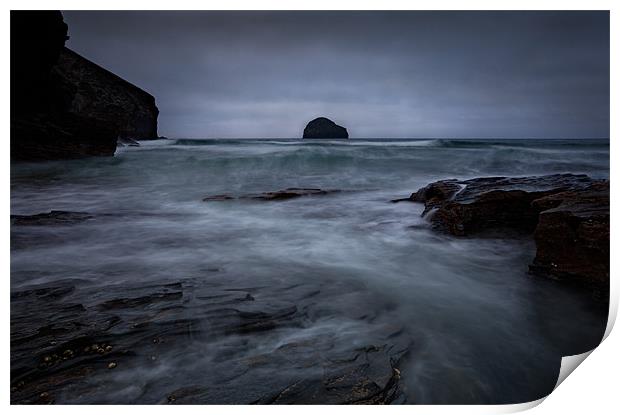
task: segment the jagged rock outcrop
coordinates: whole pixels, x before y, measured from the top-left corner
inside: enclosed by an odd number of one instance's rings
[[[535,258],[529,269],[532,273],[559,279],[568,279],[591,286],[601,298],[609,294],[609,181],[592,180],[588,175],[558,174],[554,175],[514,178],[500,177],[479,178],[461,181],[453,179],[435,182],[419,190],[406,199],[397,199],[392,202],[408,201],[425,203],[424,215],[429,215],[433,228],[458,236],[467,236],[490,232],[504,232],[508,230],[534,235],[537,249]]]
[[[151,95],[63,46],[67,38],[67,27],[59,11],[11,11],[11,160],[42,160],[76,158],[88,156],[110,156],[114,154],[118,138],[151,139],[157,138],[157,122],[158,110]]]
[[[460,181],[454,179],[435,182],[419,190],[407,199],[399,199],[395,201],[409,200],[426,204],[423,216],[432,211],[430,218],[434,228],[459,236],[467,236],[490,230],[501,229],[509,229],[526,232],[533,232],[538,222],[538,215],[542,210],[531,202],[543,197],[566,191],[583,189],[594,182],[586,175],[558,174],[556,175],[514,178],[502,177],[489,177]]]
[[[343,127],[336,124],[332,121],[323,117],[319,117],[309,122],[305,128],[303,134],[303,138],[312,139],[347,139],[349,138],[347,130]]]
[[[582,190],[572,190],[551,195],[534,201],[533,205],[541,211],[534,235],[537,247],[536,256],[530,268],[533,273],[547,275],[559,279],[579,280],[587,283],[604,295],[609,286],[610,238],[609,181],[598,181]]]

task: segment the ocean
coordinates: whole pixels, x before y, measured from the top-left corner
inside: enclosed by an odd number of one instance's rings
[[[171,139],[140,142],[140,147],[120,147],[114,157],[35,163],[14,163],[11,167],[11,215],[30,215],[54,211],[88,212],[89,218],[78,223],[11,227],[11,257],[12,327],[35,329],[63,318],[67,309],[29,309],[18,294],[41,286],[71,286],[62,301],[80,306],[98,318],[111,311],[109,304],[124,299],[114,310],[115,324],[108,335],[111,340],[148,320],[142,341],[150,342],[153,332],[165,339],[168,328],[189,327],[169,334],[167,346],[155,350],[151,343],[132,351],[132,359],[120,355],[118,367],[90,374],[84,386],[58,386],[56,403],[155,403],[171,399],[171,391],[202,387],[201,400],[213,403],[239,403],[262,387],[274,389],[298,379],[320,378],[337,357],[369,347],[403,347],[408,349],[398,369],[403,386],[400,403],[511,403],[535,400],[551,392],[557,379],[561,356],[585,352],[599,344],[607,316],[591,304],[589,297],[571,287],[527,274],[536,248],[531,238],[459,238],[435,232],[421,215],[424,206],[414,203],[389,203],[439,179],[491,176],[525,176],[558,173],[584,173],[596,178],[609,178],[609,140],[378,139],[374,140],[212,139]],[[266,327],[248,332],[215,331],[224,309],[236,311],[244,298],[252,315],[278,317]],[[203,201],[204,197],[223,194],[239,196],[292,188],[336,189],[340,192],[280,201],[244,200]],[[152,294],[175,284],[181,294],[173,305]],[[219,303],[215,300],[232,294],[239,296]],[[154,301],[130,302],[147,296]]]

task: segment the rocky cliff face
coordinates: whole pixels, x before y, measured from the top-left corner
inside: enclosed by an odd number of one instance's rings
[[[153,96],[65,47],[61,52],[56,64],[52,69],[51,79],[59,89],[64,100],[64,110],[70,113],[104,121],[112,123],[121,138],[146,139],[152,139],[157,138],[157,124],[158,110]]]
[[[143,139],[157,138],[157,122],[158,110],[151,95],[63,46],[67,38],[67,27],[59,11],[11,11],[11,160],[43,160],[77,158],[88,156],[111,156],[115,153],[117,138],[124,137]]]
[[[303,134],[303,138],[312,139],[348,139],[348,132],[345,128],[336,124],[332,121],[323,117],[319,117],[309,122],[305,128]]]

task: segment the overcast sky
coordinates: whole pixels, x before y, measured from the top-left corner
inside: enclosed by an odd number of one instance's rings
[[[65,45],[154,95],[160,111],[159,134],[171,137],[300,137],[307,121],[323,115],[346,127],[353,138],[462,137],[516,137],[609,138],[609,16],[607,12],[165,12],[139,12],[63,11],[71,39]]]

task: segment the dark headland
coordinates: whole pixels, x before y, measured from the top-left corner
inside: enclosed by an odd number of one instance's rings
[[[119,139],[157,139],[157,118],[159,112],[152,95],[65,47],[65,42],[69,39],[67,26],[60,11],[11,11],[11,160],[43,160],[81,158],[87,156],[113,156]]]
[[[349,139],[347,129],[324,117],[319,117],[309,122],[305,128],[303,134],[304,139]]]

